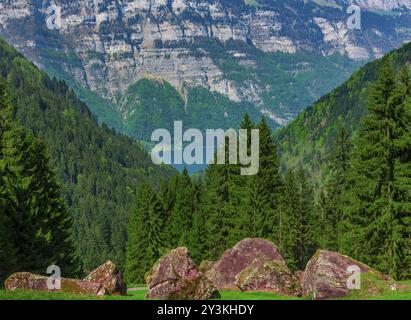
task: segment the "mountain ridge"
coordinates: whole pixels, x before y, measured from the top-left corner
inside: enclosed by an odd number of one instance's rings
[[[311,1],[293,0],[287,1],[261,0],[249,5],[244,2],[223,0],[217,1],[158,0],[128,1],[101,0],[89,2],[84,0],[74,2],[55,1],[62,9],[61,31],[48,30],[45,23],[47,16],[46,10],[48,3],[40,7],[34,0],[19,0],[0,4],[0,33],[11,43],[40,67],[97,95],[105,101],[88,101],[91,108],[104,122],[121,123],[126,115],[138,106],[130,106],[129,110],[122,110],[119,104],[128,88],[148,75],[153,75],[168,82],[180,92],[185,88],[202,87],[214,94],[221,94],[236,103],[251,103],[260,114],[271,116],[272,127],[278,127],[295,117],[297,113],[346,79],[358,65],[355,61],[377,57],[411,39],[411,15],[405,11],[394,15],[374,13],[371,9],[387,6],[386,2],[361,2],[366,9],[363,13],[363,27],[361,31],[348,29],[346,23],[348,16],[345,9],[349,5],[339,0],[336,7],[325,1]],[[284,86],[299,93],[295,98],[283,97]],[[328,79],[328,83],[321,83],[324,67],[334,72]],[[294,61],[299,54],[307,56],[311,54],[314,58],[299,64]],[[399,9],[401,1],[387,7]],[[337,68],[332,68],[331,63],[336,63]],[[225,111],[219,117],[224,118]]]

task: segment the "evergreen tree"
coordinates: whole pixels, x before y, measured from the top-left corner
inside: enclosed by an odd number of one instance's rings
[[[162,222],[160,218],[161,216],[162,206],[154,189],[149,184],[145,183],[140,187],[137,198],[135,207],[131,214],[128,230],[128,234],[125,269],[125,276],[128,283],[140,283],[144,281],[144,275],[162,255],[164,250],[164,245],[161,236],[161,228]]]
[[[10,117],[7,113],[11,112],[4,94],[4,84],[0,81],[0,111],[1,109],[0,118],[0,288],[1,288],[6,277],[16,268],[15,249],[12,242],[10,240],[13,234],[10,218],[13,214],[9,211],[12,209],[10,195],[10,191],[5,189],[5,183],[4,179],[6,174],[7,167],[5,162],[4,153],[4,149],[5,141],[4,134],[9,128],[11,124],[10,121]]]
[[[205,227],[207,218],[202,206],[203,200],[203,184],[201,180],[192,182],[193,192],[193,201],[192,224],[190,230],[188,234],[187,245],[190,251],[191,256],[197,264],[202,262],[206,255],[206,241],[208,232]]]
[[[290,268],[302,270],[317,248],[317,232],[318,218],[314,212],[314,196],[313,189],[305,171],[300,167],[295,173],[291,171],[287,172],[285,179],[284,195],[283,200],[284,219],[283,224],[283,236],[282,245],[280,248]]]
[[[349,176],[351,188],[347,195],[349,202],[347,209],[348,216],[345,222],[345,230],[343,246],[344,251],[352,255],[356,258],[396,278],[401,278],[409,275],[410,255],[410,212],[411,200],[410,196],[411,184],[410,156],[411,150],[410,138],[411,125],[408,70],[403,71],[398,80],[388,58],[382,67],[379,80],[372,88],[367,105],[369,113],[362,121],[359,136],[355,144],[354,157],[352,163],[353,167]]]
[[[230,180],[230,184],[232,192],[232,204],[236,210],[234,229],[232,231],[233,240],[236,242],[248,237],[258,237],[258,213],[252,205],[252,201],[255,197],[253,193],[257,191],[254,188],[254,176],[241,176],[241,164],[240,164],[230,166],[234,169],[233,174]],[[246,113],[242,122],[240,125],[240,129],[247,130],[247,153],[249,157],[251,154],[251,130],[256,129],[256,127],[247,113]]]
[[[163,223],[161,234],[162,236],[162,240],[166,248],[172,250],[176,242],[172,235],[172,215],[173,209],[175,205],[176,199],[176,195],[179,175],[174,175],[176,176],[171,177],[169,181],[163,181],[158,195],[160,201],[162,206],[162,213],[163,215],[161,219]]]
[[[73,275],[76,271],[74,253],[71,240],[71,223],[64,203],[60,196],[60,191],[50,167],[49,160],[44,144],[21,128],[18,127],[13,119],[12,107],[5,96],[3,85],[0,89],[0,106],[1,114],[0,123],[1,137],[0,178],[1,184],[0,189],[1,219],[4,223],[1,233],[9,234],[6,247],[12,248],[14,254],[10,256],[14,270],[23,270],[40,273],[44,273],[49,265],[55,264],[61,267],[62,271],[65,275]]]
[[[205,198],[202,210],[207,217],[205,227],[208,233],[206,240],[206,259],[211,260],[216,260],[222,252],[231,246],[233,242],[230,238],[231,233],[234,228],[234,223],[236,215],[231,204],[232,196],[230,181],[232,174],[232,168],[228,165],[211,165],[206,169],[205,182]]]
[[[351,140],[344,126],[336,137],[329,162],[330,175],[325,187],[320,193],[319,201],[320,217],[320,232],[321,236],[320,243],[322,248],[334,251],[339,251],[340,235],[340,223],[344,218],[345,201],[344,196],[349,187],[347,180],[348,170],[350,166],[349,162],[351,158],[352,146]]]
[[[170,224],[170,239],[173,247],[180,246],[188,246],[188,239],[192,224],[192,217],[194,210],[194,200],[195,202],[193,187],[188,171],[185,168],[178,179],[177,186],[177,190],[175,204],[173,208],[172,213]]]
[[[206,170],[205,175],[204,200],[202,207],[202,211],[207,218],[205,226],[208,233],[205,243],[206,251],[206,259],[210,260],[214,260],[218,258],[222,252],[236,243],[237,237],[235,232],[238,215],[238,202],[236,196],[236,179],[239,175],[239,166],[229,164],[229,152],[228,139],[226,139],[226,145],[225,149],[226,155],[226,164],[221,164],[209,165]]]
[[[266,238],[275,242],[279,241],[280,203],[283,187],[279,171],[279,161],[277,153],[277,149],[272,137],[272,132],[267,123],[264,117],[257,128],[259,129],[260,146],[259,172],[254,176],[250,177],[250,186],[249,188],[251,213],[253,217],[251,221],[254,225],[253,235],[259,237]]]

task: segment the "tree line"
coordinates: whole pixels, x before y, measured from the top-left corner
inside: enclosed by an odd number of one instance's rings
[[[274,241],[292,270],[302,270],[317,248],[327,249],[347,254],[398,279],[410,277],[411,249],[411,105],[408,68],[397,74],[388,60],[381,69],[379,79],[372,89],[368,99],[368,115],[363,118],[359,135],[351,138],[343,128],[336,138],[328,163],[330,174],[319,192],[315,192],[310,176],[301,165],[280,175],[280,162],[270,128],[265,119],[255,125],[246,114],[241,125],[242,129],[258,128],[260,132],[260,170],[256,176],[241,176],[239,165],[210,165],[201,178],[190,177],[186,170],[157,189],[148,184],[141,186],[129,223],[125,270],[127,281],[131,283],[143,282],[145,272],[167,251],[178,246],[188,247],[194,260],[198,263],[205,260],[215,260],[227,249],[246,237],[259,237]]]

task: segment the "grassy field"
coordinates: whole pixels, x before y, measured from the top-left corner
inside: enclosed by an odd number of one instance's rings
[[[8,291],[0,290],[0,300],[145,300],[145,295],[148,290],[143,290],[129,291],[128,296],[110,296],[98,297],[82,296],[63,293],[38,292],[32,291]],[[372,279],[374,284],[372,288],[368,285],[368,279],[366,278],[363,283],[364,289],[360,291],[353,291],[346,297],[341,300],[411,300],[411,281],[407,281],[397,282],[397,291],[392,291],[382,287],[381,288],[375,287],[375,279]],[[233,300],[237,301],[244,300],[305,300],[309,299],[308,297],[296,298],[298,297],[282,296],[265,292],[250,292],[228,291],[221,291],[221,300]],[[140,284],[132,287],[139,288],[145,286]]]
[[[0,300],[145,300],[145,295],[148,290],[140,290],[136,291],[129,291],[128,296],[121,296],[123,297],[115,296],[95,297],[74,295],[62,293],[35,292],[31,291],[0,291]],[[299,299],[294,297],[279,296],[270,293],[254,292],[247,293],[231,291],[221,291],[221,300],[292,300]]]

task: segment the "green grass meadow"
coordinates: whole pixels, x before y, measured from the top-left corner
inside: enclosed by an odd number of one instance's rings
[[[32,291],[24,291],[20,290],[12,291],[8,291],[0,290],[0,300],[146,300],[145,297],[147,290],[143,290],[129,291],[127,296],[107,296],[101,297],[76,295],[63,293],[40,292]],[[377,288],[372,290],[367,288],[367,281],[364,281],[364,290],[358,291],[352,290],[348,296],[341,299],[342,300],[411,300],[411,281],[403,281],[397,283],[397,290],[395,291]],[[309,297],[302,297],[282,296],[266,292],[251,292],[229,291],[220,291],[221,296],[221,300],[230,301],[253,300],[309,300]]]

